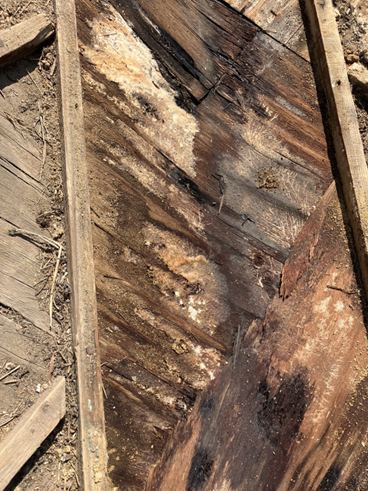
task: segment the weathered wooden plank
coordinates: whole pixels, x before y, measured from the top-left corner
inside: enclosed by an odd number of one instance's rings
[[[310,65],[220,1],[189,1],[187,10],[181,2],[114,2],[103,11],[96,1],[78,0],[86,136],[92,213],[101,354],[107,399],[105,404],[109,446],[115,448],[110,475],[114,485],[123,489],[143,486],[153,462],[159,459],[174,422],[190,412],[195,396],[210,382],[233,349],[239,326],[245,331],[254,319],[263,319],[269,303],[278,290],[281,269],[295,237],[332,178]],[[190,84],[195,78],[208,92],[197,94]],[[153,426],[159,412],[159,429]],[[129,423],[121,423],[119,411]],[[157,433],[163,438],[157,446]],[[146,436],[139,437],[143,426]]]
[[[51,386],[42,393],[36,403],[32,406],[24,413],[15,426],[0,443],[0,489],[4,489],[20,469],[34,453],[59,422],[65,415],[65,377],[58,377]]]
[[[263,322],[255,321],[247,333],[240,333],[239,344],[231,364],[223,369],[196,403],[188,422],[180,424],[164,453],[160,465],[152,472],[146,490],[175,489],[179,491],[193,489],[209,490],[217,489],[263,491],[268,489],[296,491],[330,489],[365,489],[368,454],[365,448],[368,436],[366,424],[367,412],[366,399],[368,350],[367,335],[363,319],[363,312],[341,211],[335,188],[331,187],[301,231],[284,268],[282,291],[288,298],[275,297]]]
[[[309,61],[309,56],[308,47],[298,0],[280,0],[276,2],[273,0],[225,0],[230,6],[251,20],[258,26],[262,28],[265,32],[273,37],[303,58]]]
[[[47,313],[40,310],[39,304],[34,286],[39,268],[38,259],[40,253],[40,249],[23,238],[10,236],[8,232],[12,227],[8,222],[0,219],[0,254],[2,259],[0,266],[0,274],[2,278],[0,292],[1,303],[21,313],[24,317],[32,322],[37,327],[49,333],[49,321]],[[0,199],[0,203],[5,211],[7,207],[7,203]],[[32,230],[38,230],[36,224],[33,222]]]
[[[330,129],[333,139],[335,155],[343,188],[345,200],[352,228],[365,288],[368,295],[368,170],[363,148],[355,107],[347,74],[343,52],[334,14],[332,0],[327,0],[322,3],[315,1],[306,1],[305,5],[310,21],[311,40],[313,44],[313,51],[319,71],[322,87],[327,96],[330,121]]]
[[[35,341],[29,338],[29,336],[24,336],[20,327],[16,325],[16,323],[2,315],[0,315],[0,331],[1,335],[0,340],[0,352],[3,358],[13,360],[15,363],[25,365],[31,366],[33,370],[41,370],[44,368],[41,365],[42,347]]]
[[[44,14],[39,14],[28,19],[14,26],[9,29],[0,31],[0,69],[28,55],[48,41],[54,33],[54,29],[52,24]]]
[[[0,114],[0,157],[14,166],[22,172],[26,174],[25,178],[29,177],[35,181],[32,185],[42,187],[38,184],[39,178],[41,161],[39,153],[33,141],[26,133],[23,135],[18,132],[14,127],[9,120],[4,114]]]
[[[0,271],[0,283],[1,287],[0,292],[0,303],[6,306],[14,309],[22,315],[26,319],[32,322],[37,327],[49,333],[49,318],[46,312],[40,310],[38,301],[35,297],[35,293],[34,288],[30,287],[13,277],[5,274]]]
[[[102,388],[97,326],[97,315],[89,201],[83,116],[82,95],[74,0],[54,0],[57,23],[57,33],[61,99],[61,124],[63,135],[64,183],[67,207],[67,220],[68,262],[70,282],[72,293],[72,319],[77,366],[79,408],[80,452],[82,481],[84,490],[108,490],[107,471],[107,458]]]

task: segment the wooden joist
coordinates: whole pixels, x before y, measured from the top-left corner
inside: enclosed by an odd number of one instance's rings
[[[16,426],[14,427],[0,444],[0,489],[4,490],[16,474],[32,455],[65,415],[65,377],[58,377],[53,384],[53,385],[43,392],[35,404],[28,409],[19,420]]]
[[[330,122],[330,128],[333,138],[335,154],[349,216],[366,292],[368,293],[368,171],[363,149],[354,102],[352,96],[341,44],[333,8],[332,0],[306,0],[305,4],[310,23],[310,30],[313,44],[312,48],[313,54],[318,63],[319,74],[328,102]]]
[[[52,24],[44,14],[39,14],[0,33],[0,69],[18,60],[31,53],[40,46],[42,46],[54,33],[54,29]]]
[[[86,164],[86,158],[79,57],[74,0],[54,0],[57,22],[58,57],[60,74],[61,106],[61,125],[63,136],[64,184],[66,199],[68,254],[68,264],[72,297],[72,318],[74,341],[77,364],[78,394],[79,402],[80,458],[83,490],[104,490],[108,488],[107,479],[107,460],[101,374],[97,330],[97,318],[90,211]]]

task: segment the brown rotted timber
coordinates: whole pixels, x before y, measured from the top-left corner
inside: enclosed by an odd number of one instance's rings
[[[73,0],[54,0],[57,22],[57,33],[61,99],[61,123],[63,138],[64,182],[67,216],[68,265],[72,295],[72,321],[77,367],[79,414],[80,471],[84,490],[108,490],[107,474],[107,459],[100,362],[97,329],[97,319],[94,272],[86,162],[84,129],[78,46],[76,28],[75,5]]]
[[[262,322],[268,306],[279,289],[280,274],[296,236],[332,180],[312,71],[308,62],[265,33],[225,3],[212,0],[165,1],[111,1],[103,10],[97,1],[77,1],[92,216],[102,369],[106,394],[105,405],[110,477],[119,489],[143,489],[152,468],[159,461],[176,425],[196,406],[195,400],[215,376],[215,383],[222,381],[221,368],[230,378],[233,365],[237,372],[243,353],[240,342],[253,321]],[[239,354],[237,361],[229,363],[234,347]]]
[[[343,188],[344,196],[353,233],[365,289],[368,295],[368,170],[363,148],[354,102],[352,96],[342,48],[331,0],[318,1],[306,0],[305,5],[309,17],[312,46],[312,51],[318,64],[319,74],[328,102],[331,134],[333,138],[335,155]]]
[[[19,420],[16,425],[2,441],[0,445],[0,489],[4,490],[16,474],[32,455],[65,415],[65,377],[58,377],[49,388],[44,391],[34,405],[25,412]]]
[[[11,28],[0,32],[0,69],[18,60],[31,53],[36,49],[44,44],[54,33],[54,27],[44,14],[40,14],[18,24]]]
[[[225,489],[233,491],[243,489],[251,491],[285,490],[365,489],[367,482],[367,366],[368,358],[366,329],[343,219],[335,187],[332,185],[298,236],[283,271],[281,293],[285,298],[275,296],[263,321],[255,321],[240,341],[236,356],[202,395],[187,423],[181,423],[166,448],[160,464],[151,473],[146,489],[150,491],[173,489],[180,491]]]

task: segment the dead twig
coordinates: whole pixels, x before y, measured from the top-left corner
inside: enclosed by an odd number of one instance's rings
[[[7,377],[16,371],[20,368],[20,365],[11,370],[7,373],[1,377],[0,376],[0,381],[4,380]]]
[[[29,69],[26,69],[27,73],[29,76],[31,80],[36,87],[39,91],[42,96],[43,94],[43,93],[35,81],[34,78],[33,78],[28,70]]]
[[[29,0],[27,4],[26,3],[23,7],[21,6],[19,7],[14,14],[14,16],[17,14],[21,14],[24,10],[28,8],[28,7],[32,2],[34,0]]]
[[[8,419],[8,420],[3,423],[0,424],[0,428],[4,427],[6,425],[14,419],[14,416]]]

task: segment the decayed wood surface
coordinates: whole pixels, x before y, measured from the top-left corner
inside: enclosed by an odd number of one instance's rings
[[[225,0],[228,4],[251,20],[280,42],[299,55],[308,60],[309,60],[309,53],[300,8],[300,4],[299,0],[279,0],[276,2],[273,0]]]
[[[32,455],[65,415],[65,377],[58,377],[49,388],[42,393],[36,403],[25,412],[19,420],[16,425],[0,443],[0,489],[4,490],[16,474]]]
[[[54,32],[54,27],[44,14],[40,14],[30,18],[14,26],[9,29],[0,31],[0,69],[1,69],[33,52],[36,49],[50,39]]]
[[[68,264],[72,298],[72,321],[77,367],[79,413],[80,471],[82,476],[83,490],[108,490],[107,475],[107,458],[99,349],[98,342],[95,285],[87,175],[82,99],[79,59],[76,28],[75,5],[73,0],[54,0],[57,23],[57,33],[61,99],[61,123],[63,138],[64,184],[66,197],[67,219]]]
[[[327,95],[330,121],[330,127],[333,139],[335,154],[354,237],[363,279],[366,291],[368,294],[368,170],[359,129],[355,107],[347,74],[343,52],[335,19],[331,0],[327,0],[321,3],[317,1],[306,1],[306,8],[310,21],[313,47],[320,72],[320,76],[324,91]]]
[[[38,271],[38,257],[41,251],[37,246],[21,237],[12,237],[8,234],[10,229],[19,228],[41,234],[45,233],[36,222],[36,204],[41,206],[46,200],[43,194],[43,188],[39,181],[39,177],[42,163],[34,142],[25,129],[23,133],[16,130],[11,122],[5,115],[6,105],[2,97],[0,103],[0,207],[1,211],[0,220],[0,254],[1,258],[0,271],[0,303],[15,310],[32,322],[35,326],[49,332],[49,319],[47,313],[40,310],[34,285]]]
[[[208,490],[287,491],[354,489],[366,489],[368,456],[367,407],[367,336],[359,292],[336,190],[332,185],[300,233],[283,270],[281,291],[284,298],[276,296],[268,309],[264,321],[255,321],[240,341],[231,363],[219,374],[199,399],[187,423],[181,423],[165,451],[160,465],[151,473],[146,490]]]
[[[77,0],[78,14],[93,230],[102,368],[106,393],[105,404],[110,476],[115,486],[122,489],[142,489],[153,466],[158,461],[176,423],[187,416],[198,394],[216,376],[217,370],[229,360],[237,340],[256,319],[263,320],[268,305],[278,290],[281,270],[295,238],[332,179],[311,67],[306,61],[273,39],[223,2],[205,0],[183,2],[113,1],[102,9],[99,2]]]

